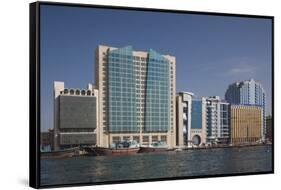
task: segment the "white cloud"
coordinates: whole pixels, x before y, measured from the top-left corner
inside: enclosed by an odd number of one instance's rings
[[[256,77],[259,70],[259,66],[255,60],[251,58],[245,57],[235,57],[237,58],[232,58],[227,60],[221,61],[220,62],[222,66],[221,73],[219,74],[220,76],[236,78],[237,77],[244,77],[248,78],[249,77]]]
[[[229,75],[237,75],[244,74],[242,75],[247,74],[254,75],[257,71],[258,68],[255,66],[244,64],[242,65],[236,65],[226,71],[226,74]]]

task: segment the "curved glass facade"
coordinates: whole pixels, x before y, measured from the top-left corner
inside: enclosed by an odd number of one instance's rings
[[[110,132],[135,132],[140,131],[136,124],[136,103],[135,80],[134,69],[132,47],[128,46],[126,47],[108,51],[108,68],[107,66],[108,79],[107,83],[108,87],[107,96],[108,94],[108,109],[109,123],[108,127]]]
[[[146,86],[145,109],[145,131],[149,132],[164,131],[168,131],[170,124],[170,88],[170,64],[168,60],[161,55],[154,51],[150,49],[148,57],[147,70]]]
[[[106,127],[110,133],[132,133],[139,132],[143,133],[162,132],[167,132],[170,130],[171,120],[171,75],[171,66],[173,62],[164,56],[150,49],[148,52],[138,51],[134,51],[130,45],[123,48],[111,48],[102,54],[106,56],[104,60],[106,63],[105,75],[106,83],[105,90],[106,96],[103,100],[107,101],[102,104],[106,107],[106,117],[107,125]]]

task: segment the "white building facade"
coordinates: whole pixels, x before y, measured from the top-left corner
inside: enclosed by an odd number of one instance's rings
[[[180,147],[185,146],[190,146],[191,142],[191,113],[192,101],[192,97],[194,94],[190,92],[181,92],[177,95],[176,102],[177,102],[176,107],[177,120],[176,123],[177,130],[176,139],[176,145]]]
[[[214,97],[210,97],[206,98],[206,119],[207,139],[207,143],[216,144],[226,144],[229,142],[230,134],[230,124],[229,120],[230,116],[229,111],[229,103],[226,102],[221,100],[218,96],[212,96]]]

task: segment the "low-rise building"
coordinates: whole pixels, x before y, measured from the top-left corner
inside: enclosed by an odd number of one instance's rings
[[[266,119],[266,139],[272,142],[272,116],[267,116]]]
[[[55,81],[54,84],[54,146],[55,150],[73,147],[88,145],[95,145],[97,141],[97,136],[95,131],[98,125],[98,103],[97,99],[98,95],[98,90],[94,89],[91,84],[88,85],[88,89],[80,89],[64,88],[64,82],[59,82]]]
[[[47,130],[49,131],[45,131],[41,132],[40,141],[41,141],[40,144],[41,151],[49,151],[53,150],[54,146],[53,148],[54,142],[54,130],[52,129]]]

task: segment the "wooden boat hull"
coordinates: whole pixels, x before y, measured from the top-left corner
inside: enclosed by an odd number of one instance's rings
[[[139,153],[143,153],[154,152],[159,152],[168,151],[168,148],[162,147],[140,147]]]
[[[73,148],[75,149],[62,150],[58,151],[46,152],[41,152],[40,154],[41,158],[62,158],[73,157],[79,155],[79,148]]]
[[[96,156],[102,156],[119,155],[129,155],[138,153],[138,152],[140,148],[136,147],[138,148],[116,148],[118,149],[111,148],[95,147],[93,148],[91,148],[90,151],[88,150],[89,153]]]

